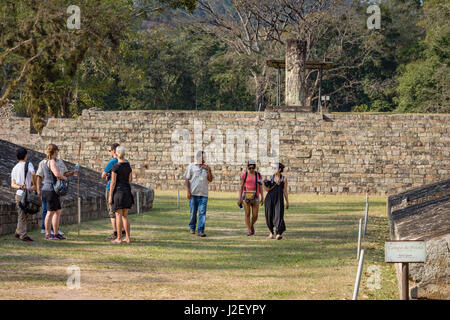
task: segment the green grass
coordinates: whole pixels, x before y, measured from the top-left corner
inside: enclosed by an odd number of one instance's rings
[[[83,223],[80,238],[76,234],[77,226],[62,226],[69,240],[59,242],[45,241],[38,231],[30,232],[36,242],[30,244],[17,241],[11,235],[0,237],[0,299],[249,299],[351,299],[357,268],[356,254],[358,219],[364,216],[365,196],[338,196],[290,195],[291,208],[285,212],[287,230],[282,241],[265,239],[268,234],[264,218],[264,207],[261,207],[255,236],[247,238],[243,211],[237,207],[234,193],[211,193],[208,205],[206,231],[208,238],[199,238],[188,233],[188,219],[189,213],[187,200],[182,199],[180,211],[176,207],[176,192],[156,191],[153,211],[143,215],[131,217],[132,244],[111,245],[105,238],[110,232],[110,222],[106,219]],[[393,265],[384,264],[384,241],[388,239],[388,223],[385,214],[385,197],[371,197],[368,230],[364,245],[366,251],[364,270],[371,265],[379,266],[381,273],[381,289],[371,290],[365,285],[370,274],[364,273],[361,282],[359,299],[396,299],[398,295]],[[73,264],[81,268],[81,290],[71,290],[66,287],[67,274],[65,269]]]

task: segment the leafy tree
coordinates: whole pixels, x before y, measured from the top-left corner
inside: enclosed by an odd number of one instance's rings
[[[422,42],[424,49],[419,59],[409,63],[401,69],[401,73],[398,79],[399,84],[397,89],[398,97],[394,100],[398,103],[397,112],[450,112],[450,70],[449,66],[450,58],[450,22],[448,18],[450,15],[450,6],[446,0],[429,0],[424,3],[424,18],[420,23],[426,30],[426,34],[425,38]]]
[[[143,0],[135,2],[127,0],[88,0],[80,5],[82,16],[82,27],[78,30],[68,30],[66,26],[66,10],[71,1],[59,0],[42,1],[30,0],[19,1],[6,0],[1,4],[3,14],[0,24],[3,30],[0,46],[0,66],[4,72],[0,102],[1,106],[21,84],[23,86],[25,102],[32,117],[34,127],[40,131],[45,124],[44,119],[46,115],[69,117],[77,110],[76,80],[80,65],[90,56],[114,64],[118,47],[127,34],[138,28],[143,17],[152,12],[161,10],[165,7],[173,8],[182,7],[192,10],[195,5],[195,0],[165,0],[157,1]],[[12,66],[17,70],[9,72]]]

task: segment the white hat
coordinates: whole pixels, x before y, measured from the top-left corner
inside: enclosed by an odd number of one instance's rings
[[[255,165],[256,167],[256,161],[251,159],[249,159],[247,166],[251,165]]]

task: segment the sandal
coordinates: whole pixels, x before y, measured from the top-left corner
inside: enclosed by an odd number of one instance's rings
[[[112,240],[111,243],[116,244],[121,244],[122,242],[122,240],[120,239],[114,239],[116,240]]]

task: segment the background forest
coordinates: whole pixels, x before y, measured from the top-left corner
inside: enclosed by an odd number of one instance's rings
[[[200,110],[262,110],[276,102],[276,70],[266,67],[266,59],[284,59],[285,41],[291,37],[308,41],[308,61],[333,61],[334,67],[323,75],[322,93],[331,97],[329,111],[449,113],[450,3],[446,0],[391,0],[373,1],[381,8],[381,30],[368,30],[367,25],[369,1],[329,0],[228,0],[224,1],[208,0],[78,0],[81,11],[81,29],[69,30],[66,25],[68,15],[66,9],[73,1],[0,0],[0,106],[13,99],[17,114],[32,116],[35,129],[41,130],[47,117],[77,117],[83,109],[94,107],[107,110],[146,110],[165,109]],[[318,71],[308,70],[307,104],[317,104],[318,86]]]

